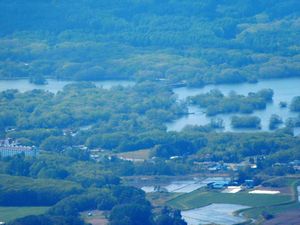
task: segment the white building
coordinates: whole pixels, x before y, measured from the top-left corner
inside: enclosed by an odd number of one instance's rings
[[[22,154],[22,152],[25,156],[36,157],[38,153],[38,149],[36,147],[32,146],[33,147],[28,146],[24,146],[20,145],[16,142],[12,141],[12,139],[6,139],[4,140],[0,140],[0,156],[3,157],[13,156],[17,154]]]

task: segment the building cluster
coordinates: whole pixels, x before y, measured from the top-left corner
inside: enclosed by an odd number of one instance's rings
[[[289,162],[290,167],[291,165],[295,171],[300,171],[300,160],[295,160],[291,162]]]
[[[211,189],[229,189],[229,191],[227,190],[226,194],[227,193],[237,193],[234,191],[240,191],[243,189],[251,189],[255,187],[254,182],[254,180],[253,180],[247,179],[249,180],[245,180],[243,184],[238,184],[238,182],[232,182],[228,180],[218,181],[211,182],[207,184],[207,188]]]
[[[295,172],[299,173],[300,171],[300,160],[293,160],[295,161],[291,161],[286,163],[275,163],[271,166],[273,167],[278,168],[292,168]]]
[[[194,165],[197,165],[198,169],[203,171],[207,171],[213,173],[215,172],[238,171],[242,169],[247,168],[256,169],[257,167],[258,166],[254,163],[250,163],[246,161],[239,163],[232,163],[216,162],[208,161],[200,162],[196,161],[195,160]]]
[[[8,139],[0,140],[0,156],[2,157],[6,157],[13,156],[19,154],[23,154],[26,156],[32,157],[36,157],[38,153],[38,149],[34,146],[23,146],[21,145],[16,141],[10,138],[6,138]]]

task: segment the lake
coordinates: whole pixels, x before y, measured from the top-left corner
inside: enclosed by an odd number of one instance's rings
[[[228,84],[218,85],[208,85],[202,88],[177,88],[173,90],[177,96],[179,101],[184,101],[187,97],[208,92],[213,89],[218,89],[225,94],[235,91],[236,93],[246,95],[250,92],[256,92],[264,88],[270,88],[274,90],[273,103],[267,105],[265,110],[256,111],[252,114],[261,118],[262,131],[268,131],[269,119],[272,114],[277,114],[285,120],[290,117],[296,117],[297,113],[290,112],[288,108],[281,108],[278,104],[282,101],[290,103],[292,98],[300,95],[300,78],[291,78],[289,79],[263,80],[257,83]],[[11,89],[17,89],[21,92],[29,91],[35,89],[40,89],[49,91],[55,93],[62,90],[64,86],[73,82],[74,81],[65,81],[50,79],[47,80],[48,84],[44,85],[38,85],[30,83],[28,79],[20,79],[18,80],[0,80],[0,91]],[[210,122],[211,118],[206,116],[204,109],[194,106],[189,106],[189,115],[184,116],[166,125],[169,131],[180,131],[187,125],[205,125]],[[102,87],[106,89],[119,85],[124,86],[133,86],[136,82],[123,80],[109,80],[107,81],[100,81],[92,82],[98,87]],[[215,116],[217,117],[223,119],[225,127],[224,131],[252,131],[250,130],[232,129],[230,125],[232,115],[238,115],[236,114],[222,114]],[[295,135],[300,135],[300,128],[295,128]]]
[[[39,85],[31,83],[30,83],[28,79],[20,79],[16,80],[0,80],[0,91],[4,91],[10,89],[16,89],[20,91],[20,92],[24,92],[36,89],[40,89],[55,93],[62,90],[65,85],[76,82],[74,81],[66,81],[51,79],[47,79],[48,84],[44,85]],[[120,80],[108,80],[106,81],[96,81],[91,83],[93,83],[98,87],[102,87],[106,89],[108,89],[112,87],[113,86],[119,86],[117,85],[126,86],[132,86],[136,83],[132,81]]]
[[[245,218],[240,216],[234,215],[234,211],[235,212],[239,210],[250,208],[247,206],[231,204],[212,204],[207,206],[196,209],[189,210],[185,211],[182,211],[182,216],[187,223],[189,225],[210,224],[231,225],[244,222],[248,219]]]
[[[179,101],[184,101],[187,97],[196,95],[206,93],[213,89],[217,89],[226,95],[233,91],[239,94],[246,95],[250,92],[256,92],[265,88],[270,88],[274,90],[273,103],[267,104],[266,110],[258,110],[251,114],[261,118],[261,124],[262,128],[261,131],[268,131],[269,121],[271,114],[277,114],[284,120],[290,117],[295,117],[299,114],[291,112],[288,108],[281,108],[278,104],[282,101],[290,103],[293,97],[300,96],[300,78],[288,78],[290,79],[285,79],[263,80],[257,83],[228,84],[218,85],[208,85],[202,88],[188,88],[184,87],[180,88],[176,88],[173,90]],[[179,119],[167,124],[168,131],[180,131],[187,125],[207,125],[213,117],[207,117],[205,113],[205,109],[194,106],[189,106],[189,114],[180,118]],[[225,128],[224,131],[252,131],[248,129],[233,129],[230,125],[232,115],[242,115],[240,114],[220,114],[214,117],[223,119]],[[300,133],[298,129],[296,133]]]

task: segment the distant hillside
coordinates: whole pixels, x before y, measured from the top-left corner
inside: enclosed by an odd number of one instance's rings
[[[0,2],[0,78],[31,77],[49,76],[62,79],[83,80],[116,79],[123,78],[141,80],[152,80],[164,78],[173,82],[187,81],[189,86],[198,86],[208,83],[217,83],[253,81],[262,78],[300,76],[300,0],[135,0],[81,0],[73,1],[43,0],[35,1],[11,0]]]

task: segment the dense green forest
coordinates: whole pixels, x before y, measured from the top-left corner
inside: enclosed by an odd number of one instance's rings
[[[266,108],[267,103],[272,102],[273,92],[271,89],[265,89],[255,93],[249,93],[248,96],[239,95],[233,92],[230,93],[229,96],[224,96],[221,92],[217,90],[213,90],[208,93],[190,97],[190,102],[203,108],[206,108],[206,114],[209,116],[213,116],[222,113],[253,113],[254,110],[261,110]]]
[[[300,136],[294,135],[292,127],[300,127],[300,96],[296,96],[290,101],[280,102],[280,106],[293,114],[293,118],[282,118],[276,114],[270,115],[269,124],[270,132],[261,132],[261,118],[251,115],[254,111],[266,109],[267,105],[273,104],[273,90],[267,87],[247,95],[239,95],[233,91],[226,95],[217,89],[182,100],[175,95],[173,87],[199,87],[210,84],[257,82],[261,79],[300,77],[300,0],[104,0],[85,0],[69,1],[47,0],[31,1],[12,0],[0,2],[0,80],[25,78],[36,84],[45,84],[48,78],[63,80],[79,81],[67,85],[55,94],[44,90],[23,91],[11,89],[0,92],[0,140],[10,139],[23,146],[35,146],[39,151],[38,157],[28,157],[23,154],[0,158],[0,207],[15,207],[45,206],[50,208],[43,215],[29,216],[6,222],[10,225],[44,224],[49,225],[85,225],[80,213],[92,210],[104,211],[109,225],[186,225],[179,210],[151,203],[147,194],[139,188],[127,186],[126,179],[201,174],[211,176],[206,168],[200,167],[204,162],[214,165],[235,164],[248,164],[242,169],[221,171],[240,185],[244,185],[246,179],[253,179],[255,184],[261,184],[274,177],[291,176],[299,178],[299,170],[294,166],[300,158]],[[190,114],[189,106],[200,106],[211,119],[211,123],[204,126],[187,126],[179,132],[169,131],[166,124]],[[133,87],[115,86],[109,89],[97,87],[91,80],[135,80]],[[223,121],[213,115],[243,112],[248,115],[233,116],[230,123],[233,128],[242,128],[239,132],[220,132],[219,128],[223,128]],[[143,150],[148,154],[147,159],[139,161],[125,160],[119,155]],[[252,128],[251,132],[242,132],[243,128]],[[249,164],[256,164],[254,170]],[[95,159],[93,151],[98,154]],[[285,128],[280,127],[285,122]]]
[[[0,43],[2,47],[0,51],[0,78],[30,77],[38,83],[43,83],[43,77],[51,77],[60,79],[81,80],[122,79],[150,80],[165,79],[172,83],[183,82],[191,86],[200,86],[207,83],[252,82],[262,78],[299,76],[300,45],[299,22],[300,6],[298,0],[240,0],[236,1],[226,0],[177,1],[171,0],[124,0],[100,0],[58,1],[53,0],[31,1],[12,0],[0,2]]]
[[[40,224],[51,224],[55,225],[72,224],[86,224],[79,217],[80,212],[88,210],[111,210],[109,220],[111,224],[126,224],[119,221],[123,219],[127,221],[127,224],[139,224],[147,219],[149,225],[158,225],[163,224],[162,221],[167,220],[172,224],[186,224],[181,218],[180,212],[174,214],[172,210],[153,213],[151,204],[145,197],[145,193],[141,190],[136,188],[120,185],[120,178],[112,174],[112,170],[106,166],[105,162],[100,163],[96,163],[87,159],[81,159],[75,158],[68,153],[42,153],[39,158],[26,158],[22,155],[18,155],[5,158],[0,161],[0,206],[50,206],[49,210],[43,215],[39,216],[30,216],[15,220],[8,224],[19,224],[23,225]]]
[[[13,138],[20,138],[23,143],[39,145],[46,150],[56,150],[58,151],[71,144],[77,145],[84,144],[91,148],[100,147],[107,149],[132,150],[150,147],[154,146],[153,136],[159,137],[161,132],[166,130],[165,122],[171,121],[185,112],[185,107],[177,102],[170,89],[164,86],[151,83],[143,83],[130,88],[116,87],[110,90],[106,90],[101,88],[97,88],[90,83],[79,83],[66,86],[63,91],[55,95],[48,92],[35,90],[30,92],[22,93],[13,90],[5,91],[0,94],[0,103],[2,110],[0,114],[0,129],[3,133],[8,125],[17,128],[6,135]],[[71,135],[63,135],[63,129],[70,129],[77,133],[76,137],[72,140]],[[81,127],[86,125],[92,125],[92,129],[82,132]]]
[[[23,93],[13,90],[2,92],[0,96],[0,103],[2,110],[0,117],[2,138],[8,137],[13,138],[23,145],[34,145],[50,154],[44,159],[40,156],[41,162],[35,160],[19,165],[18,160],[13,160],[2,170],[10,175],[25,176],[31,176],[39,178],[66,179],[79,182],[84,186],[92,184],[100,186],[108,182],[108,178],[98,177],[96,172],[88,176],[86,172],[78,177],[70,176],[73,172],[71,164],[67,168],[59,166],[61,161],[69,162],[63,158],[59,160],[50,158],[51,154],[60,153],[79,161],[90,161],[90,149],[99,148],[105,152],[102,162],[106,166],[97,168],[90,167],[91,171],[107,168],[108,176],[111,176],[110,170],[116,175],[122,176],[139,175],[175,175],[196,172],[190,162],[189,156],[201,157],[205,154],[209,154],[212,161],[239,162],[243,161],[245,157],[260,155],[274,157],[272,163],[283,160],[287,162],[299,159],[297,148],[299,137],[293,137],[289,128],[280,129],[273,133],[264,133],[256,132],[252,134],[242,133],[215,133],[215,124],[211,123],[205,126],[188,126],[180,132],[168,132],[165,123],[179,117],[186,112],[186,105],[177,102],[171,91],[163,85],[145,82],[131,87],[116,87],[109,90],[95,87],[92,83],[83,82],[66,86],[63,90],[55,95],[48,92],[35,90]],[[153,161],[134,164],[114,157],[112,161],[108,159],[111,153],[140,150],[141,149],[151,149],[151,156],[158,157]],[[242,96],[221,97],[216,99],[229,98],[238,99],[237,104],[270,101],[273,94],[271,90],[265,90],[250,94],[246,97]],[[251,127],[260,128],[260,119],[253,116],[232,117],[232,126],[239,128]],[[276,126],[282,122],[278,116],[272,115],[269,125]],[[288,127],[298,126],[296,117],[287,122]],[[183,157],[183,161],[164,161],[173,156]],[[213,96],[218,93],[214,91],[208,94]],[[90,125],[89,129],[82,129],[85,125]],[[82,150],[80,146],[86,146],[88,150]],[[207,102],[211,102],[211,98],[205,98]],[[13,126],[11,130],[6,129]],[[31,167],[32,162],[35,166]]]

